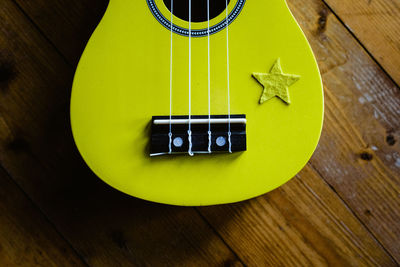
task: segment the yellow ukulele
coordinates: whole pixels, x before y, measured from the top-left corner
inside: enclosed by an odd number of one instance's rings
[[[310,158],[318,143],[323,119],[323,90],[318,67],[307,40],[283,0],[111,0],[107,12],[90,40],[78,66],[73,85],[71,105],[71,124],[77,147],[90,168],[109,185],[132,196],[156,202],[178,205],[208,205],[235,202],[251,198],[272,190],[286,182],[300,171]]]

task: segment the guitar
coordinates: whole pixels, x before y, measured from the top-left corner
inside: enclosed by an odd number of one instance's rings
[[[138,198],[161,203],[190,206],[230,203],[245,200],[268,192],[284,184],[305,166],[317,146],[323,122],[323,89],[317,64],[307,40],[283,0],[110,0],[107,11],[91,38],[82,56],[75,75],[71,99],[71,125],[76,145],[87,164],[101,179],[116,189]]]

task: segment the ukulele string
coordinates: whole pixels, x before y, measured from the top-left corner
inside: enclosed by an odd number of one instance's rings
[[[189,106],[188,125],[188,143],[189,141],[188,153],[191,157],[192,156],[194,155],[192,151],[192,141],[191,122],[191,34],[192,36],[191,27],[191,3],[192,5],[191,0],[189,0],[189,28],[188,26],[189,32],[189,60],[188,69],[189,75],[188,80],[189,80],[188,84],[189,96]]]
[[[171,8],[170,27],[170,106],[169,125],[169,135],[168,133],[169,139],[169,154],[172,154],[172,88],[173,68],[173,0],[171,0]]]
[[[210,98],[211,86],[211,80],[210,61],[210,0],[207,0],[207,30],[208,60],[208,153],[212,153],[211,148],[212,135],[211,130],[211,102]]]
[[[232,148],[231,139],[231,123],[230,104],[230,70],[229,63],[230,65],[229,56],[229,31],[228,12],[228,0],[225,0],[226,4],[225,14],[226,16],[225,20],[226,22],[226,53],[227,63],[226,61],[227,69],[227,91],[228,111],[228,139],[229,149],[229,153],[233,153],[232,152],[231,146]]]

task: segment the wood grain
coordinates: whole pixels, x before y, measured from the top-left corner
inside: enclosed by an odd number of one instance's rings
[[[262,197],[239,204],[193,209],[157,205],[133,199],[111,189],[98,180],[84,165],[74,147],[67,118],[72,73],[83,46],[107,2],[90,0],[30,1],[16,0],[16,7],[9,0],[0,11],[0,46],[2,53],[0,64],[4,78],[0,82],[0,162],[90,265],[243,265],[322,265],[395,266],[394,256],[399,262],[399,168],[396,164],[399,157],[399,93],[396,86],[320,0],[305,1],[289,0],[291,9],[308,37],[317,57],[322,72],[326,90],[326,117],[323,135],[319,147],[311,162],[296,178],[281,188]]]
[[[65,240],[55,231],[53,227],[16,185],[10,179],[3,169],[0,169],[0,266],[85,266],[85,264]]]
[[[399,1],[393,0],[364,0],[360,1],[340,0],[324,0],[335,13],[344,23],[347,27],[360,41],[380,64],[389,74],[393,78],[397,84],[400,84],[400,74],[399,70],[400,62],[400,5]]]
[[[330,12],[324,4],[312,1],[305,4],[298,0],[292,0],[290,7],[306,33],[317,57],[324,81],[326,102],[325,123],[321,140],[317,150],[311,161],[312,165],[333,188],[363,222],[373,234],[398,261],[400,260],[400,244],[398,240],[400,233],[400,200],[399,196],[400,190],[400,147],[398,142],[400,121],[400,93],[396,86],[352,36]],[[389,137],[393,137],[393,142],[388,142]]]
[[[38,0],[31,1],[19,0],[13,1],[25,12],[38,28],[55,47],[72,65],[76,65],[87,42],[90,36],[104,12],[108,4],[108,0],[102,0],[68,1],[62,0],[58,1]]]
[[[359,222],[350,211],[345,208],[342,201],[324,182],[315,170],[307,166],[298,176],[282,187],[271,192],[262,197],[245,202],[227,206],[206,207],[199,209],[205,218],[211,223],[242,260],[251,266],[396,266],[395,262],[385,253],[366,229],[361,226]],[[231,218],[230,223],[226,223],[222,220],[220,214],[228,214]]]

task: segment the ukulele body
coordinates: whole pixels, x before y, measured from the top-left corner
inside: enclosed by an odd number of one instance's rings
[[[71,123],[75,142],[83,158],[91,169],[103,180],[114,188],[136,197],[156,202],[178,205],[207,205],[236,202],[254,197],[275,189],[293,177],[304,167],[316,148],[321,132],[323,117],[323,93],[320,75],[314,56],[304,35],[283,0],[246,0],[238,16],[229,24],[230,94],[230,109],[232,114],[245,114],[247,119],[247,151],[237,153],[182,155],[148,156],[151,116],[161,115],[168,116],[170,108],[170,42],[171,32],[156,19],[146,0],[111,0],[107,12],[92,36],[83,54],[74,79],[71,103]],[[228,114],[227,92],[226,27],[210,36],[211,114]],[[208,115],[208,55],[207,36],[192,38],[191,95],[191,115]],[[189,77],[188,62],[189,49],[187,36],[173,33],[172,115],[188,115],[188,81]],[[301,76],[300,80],[289,87],[291,104],[285,104],[278,96],[260,105],[259,100],[264,88],[251,76],[253,72],[267,73],[279,57],[283,71]],[[170,12],[162,0],[155,0],[158,9],[168,20]],[[210,21],[210,25],[216,25],[225,19],[225,11]],[[174,24],[187,29],[189,23],[174,16]],[[196,22],[191,24],[193,30],[207,28],[207,22]],[[227,10],[233,11],[238,2],[231,0]]]

